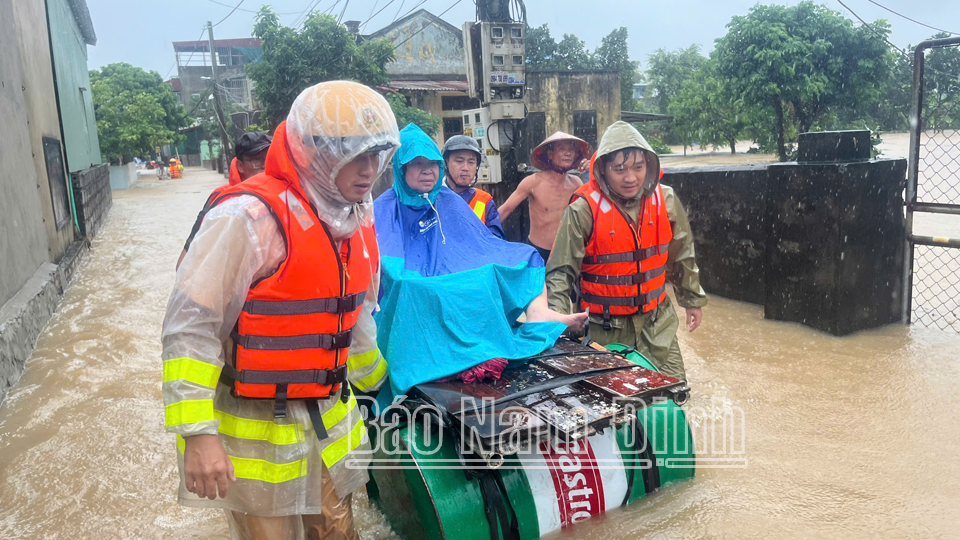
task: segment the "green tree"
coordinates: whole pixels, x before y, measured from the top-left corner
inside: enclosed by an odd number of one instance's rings
[[[846,107],[855,107],[862,110],[879,99],[884,85],[890,76],[893,62],[892,52],[884,40],[890,29],[885,20],[856,28],[850,20],[824,6],[806,0],[795,6],[755,5],[746,16],[735,16],[727,26],[729,33],[717,40],[715,50],[720,76],[731,80],[737,92],[742,94],[747,103],[757,106],[771,105],[774,111],[777,151],[781,160],[787,160],[786,139],[787,106],[791,109],[800,132],[808,131],[830,112]]]
[[[736,93],[728,82],[717,75],[715,62],[711,60],[704,63],[682,86],[680,91],[669,106],[669,113],[674,116],[676,131],[685,146],[695,141],[705,145],[709,144],[715,147],[727,144],[732,154],[736,154],[736,142],[750,125],[752,113],[744,103],[743,98]]]
[[[300,30],[282,26],[276,13],[264,5],[256,15],[253,34],[262,40],[262,61],[247,66],[246,72],[256,85],[257,97],[264,109],[265,123],[272,127],[284,120],[293,102],[302,90],[316,83],[331,80],[354,80],[367,85],[375,86],[387,83],[388,79],[384,68],[393,58],[393,45],[386,39],[369,40],[358,46],[355,36],[334,17],[315,12],[308,16]]]
[[[634,110],[636,106],[633,99],[633,84],[641,81],[638,62],[630,60],[627,41],[628,31],[626,27],[615,29],[602,40],[601,44],[591,53],[586,47],[585,42],[571,34],[565,34],[559,43],[551,36],[548,26],[544,24],[538,27],[527,27],[525,40],[526,52],[526,66],[531,69],[569,70],[607,69],[620,71],[621,91],[621,110]]]
[[[429,135],[434,136],[437,134],[440,126],[440,119],[433,115],[425,111],[413,107],[408,104],[406,97],[398,93],[390,92],[385,96],[392,109],[396,117],[399,129],[402,129],[411,123],[415,124]]]
[[[648,82],[648,93],[652,94],[652,99],[655,101],[657,112],[661,114],[667,114],[671,102],[679,93],[684,82],[707,60],[701,53],[701,47],[695,44],[683,49],[679,49],[675,51],[667,51],[661,48],[656,50],[648,58],[647,69],[645,75]]]
[[[219,141],[221,137],[220,125],[216,113],[211,89],[205,93],[191,99],[188,110],[194,121],[194,125],[200,125],[204,133],[204,137],[209,140],[215,139]],[[239,107],[230,100],[225,98],[221,89],[221,105],[225,120],[226,131],[228,139],[227,143],[228,155],[232,155],[237,136],[243,133],[231,122],[231,114],[240,111]]]
[[[960,74],[960,47],[942,47],[932,49],[927,52],[924,65],[924,110],[922,116],[925,129],[955,129],[960,127]],[[937,33],[930,39],[938,39],[950,37],[948,33]]]
[[[619,70],[620,74],[620,80],[621,110],[635,110],[636,106],[633,97],[633,84],[640,82],[639,71],[639,62],[630,60],[627,40],[628,38],[628,31],[626,27],[619,27],[603,38],[600,46],[596,49],[594,56],[597,66],[603,69]]]
[[[110,160],[128,161],[137,156],[151,156],[158,146],[177,142],[180,138],[178,129],[188,124],[187,114],[169,85],[164,83],[158,73],[144,70],[126,63],[114,63],[90,72],[92,96],[102,154]]]
[[[554,68],[553,60],[556,53],[557,45],[548,28],[547,23],[537,27],[527,27],[525,37],[526,66],[531,69],[549,69]]]

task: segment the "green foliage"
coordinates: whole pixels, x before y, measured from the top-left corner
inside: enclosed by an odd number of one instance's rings
[[[604,38],[594,54],[595,61],[600,68],[620,71],[621,110],[637,110],[633,97],[633,85],[640,82],[639,69],[639,62],[630,60],[628,42],[628,31],[625,26],[614,30]]]
[[[412,107],[407,102],[407,98],[398,93],[391,92],[385,96],[392,109],[396,117],[399,129],[402,129],[411,123],[415,124],[430,136],[434,136],[438,133],[441,122],[441,120],[428,112]]]
[[[215,139],[219,140],[221,136],[220,125],[216,113],[214,101],[211,97],[212,93],[208,91],[200,96],[192,98],[188,106],[191,115],[195,120],[195,124],[202,126],[204,138],[210,140]],[[226,123],[225,124],[228,140],[227,147],[232,150],[235,145],[235,138],[239,130],[234,126],[230,119],[232,113],[239,112],[240,108],[228,99],[224,99],[221,93],[221,105]]]
[[[717,76],[715,62],[709,59],[684,82],[679,93],[668,107],[669,113],[674,116],[675,132],[686,146],[694,142],[716,147],[723,146],[729,147],[732,153],[736,153],[736,143],[751,124],[754,115],[752,110],[744,104],[743,100],[731,87],[730,82]]]
[[[679,93],[683,84],[707,59],[701,54],[700,45],[692,45],[686,48],[670,51],[660,48],[648,57],[648,68],[645,73],[648,83],[648,92],[653,98],[658,114],[668,114],[669,106],[671,102]]]
[[[924,78],[924,104],[923,121],[925,129],[960,129],[960,69],[960,47],[943,47],[929,50],[926,54]],[[937,33],[930,39],[937,39],[951,37],[945,33]]]
[[[261,61],[247,66],[246,72],[256,85],[257,97],[264,109],[264,122],[270,126],[275,126],[285,119],[292,103],[302,90],[317,83],[330,80],[354,80],[372,87],[389,82],[384,67],[393,58],[393,45],[386,39],[371,40],[357,46],[355,36],[331,16],[315,12],[308,16],[302,28],[297,30],[281,25],[278,17],[269,6],[263,6],[255,16],[254,35],[262,40],[263,57]]]
[[[735,16],[727,26],[729,32],[716,42],[715,55],[720,76],[730,81],[736,93],[742,95],[747,104],[760,107],[773,106],[778,152],[782,160],[786,158],[787,108],[791,110],[799,132],[808,131],[829,112],[851,107],[862,110],[880,99],[891,75],[894,61],[893,54],[884,39],[889,33],[889,25],[884,21],[878,21],[869,26],[854,27],[853,23],[836,11],[809,1],[789,7],[774,5],[756,5],[744,16]]]
[[[157,72],[149,72],[126,63],[114,63],[90,72],[93,102],[102,154],[109,160],[126,162],[137,156],[150,156],[160,146],[177,142],[182,138],[176,130],[188,124],[187,114],[169,85],[164,83]]]
[[[673,152],[669,145],[666,144],[660,136],[651,134],[644,137],[658,155],[672,154]],[[646,128],[641,124],[633,124],[639,130]]]
[[[621,110],[634,110],[635,106],[633,98],[633,84],[641,80],[639,73],[639,62],[630,60],[627,41],[629,32],[625,26],[615,29],[603,39],[600,46],[592,52],[586,49],[585,42],[571,34],[565,34],[559,44],[551,35],[547,24],[527,28],[525,42],[527,58],[527,67],[531,69],[558,70],[580,70],[601,69],[618,70],[621,74]]]

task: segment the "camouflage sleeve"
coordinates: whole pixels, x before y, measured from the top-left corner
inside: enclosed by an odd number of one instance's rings
[[[592,233],[593,219],[589,204],[584,200],[578,198],[565,209],[549,260],[546,266],[546,282],[549,308],[560,313],[568,314],[574,311],[571,303],[570,292],[578,281],[585,252],[586,241]]]

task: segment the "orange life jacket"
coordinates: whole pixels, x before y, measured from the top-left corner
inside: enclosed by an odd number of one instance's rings
[[[228,181],[229,182],[228,186],[233,186],[241,182],[241,179],[237,164],[237,158],[233,158],[230,165]]]
[[[238,195],[252,195],[264,203],[264,215],[270,212],[282,230],[288,254],[275,273],[255,283],[249,291],[232,336],[234,343],[234,366],[224,366],[227,380],[233,379],[233,395],[254,398],[276,398],[276,415],[283,416],[286,398],[323,398],[335,393],[346,379],[348,349],[352,340],[352,330],[358,319],[365,295],[380,259],[373,225],[365,226],[338,247],[325,225],[316,215],[303,192],[286,151],[285,124],[276,129],[281,143],[272,146],[267,158],[267,172],[253,177],[239,185],[226,188],[212,206]]]
[[[485,225],[486,223],[486,210],[493,201],[492,196],[488,193],[482,190],[474,188],[475,192],[469,203],[470,207]]]
[[[607,323],[611,315],[624,316],[651,311],[666,299],[665,274],[669,245],[673,236],[661,189],[659,184],[651,195],[642,199],[639,232],[618,205],[604,194],[596,179],[592,179],[574,193],[573,200],[580,196],[589,203],[593,216],[593,230],[586,247],[580,277],[581,307],[602,315]]]

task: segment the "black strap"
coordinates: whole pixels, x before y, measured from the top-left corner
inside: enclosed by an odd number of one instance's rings
[[[230,386],[234,381],[247,384],[274,384],[278,386],[293,384],[309,384],[336,385],[346,381],[347,371],[347,365],[339,366],[333,369],[323,369],[278,371],[254,370],[246,369],[238,371],[233,366],[224,365],[221,374],[221,379]]]
[[[618,276],[614,276],[602,275],[585,272],[581,273],[581,279],[586,282],[607,285],[636,285],[659,277],[666,272],[666,267],[662,266],[658,268],[650,271]]]
[[[322,441],[328,437],[328,435],[319,410],[319,401],[310,399],[305,401],[305,404],[316,435],[319,441]]]
[[[287,406],[287,384],[277,384],[276,389],[274,413],[274,418],[282,418],[286,416]]]
[[[366,291],[341,297],[323,298],[290,301],[270,300],[251,300],[246,302],[243,307],[244,312],[255,315],[304,315],[324,313],[338,314],[352,312],[362,305],[365,297]]]
[[[348,348],[352,342],[352,329],[332,334],[310,334],[290,336],[273,336],[241,335],[236,332],[230,333],[234,343],[247,349],[262,350],[280,350],[321,349],[334,350]]]
[[[635,297],[614,297],[597,295],[585,292],[581,293],[582,299],[587,302],[604,306],[614,306],[641,307],[659,298],[665,292],[665,285],[662,285],[654,290]]]
[[[584,257],[583,264],[607,264],[612,263],[635,262],[641,261],[653,256],[666,252],[669,248],[669,243],[662,245],[639,249],[632,251]]]
[[[499,470],[482,471],[478,475],[478,481],[484,501],[484,509],[490,531],[491,540],[500,540],[502,535],[502,540],[520,540],[519,531],[519,526],[516,514],[511,507],[508,512],[509,499],[504,485]]]

